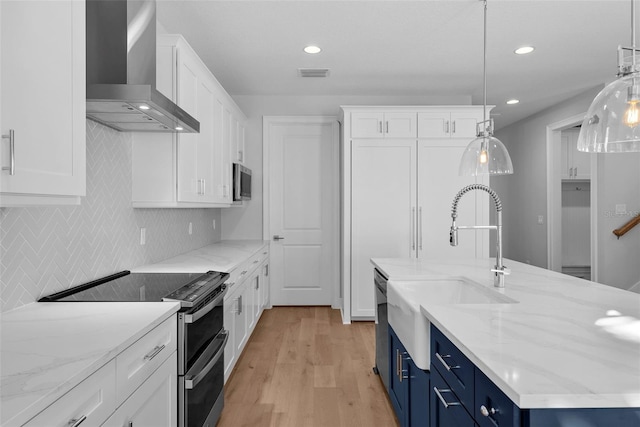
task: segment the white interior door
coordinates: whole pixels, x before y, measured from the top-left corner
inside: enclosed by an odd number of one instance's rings
[[[339,256],[338,241],[339,234],[338,215],[339,180],[338,147],[338,124],[335,118],[301,117],[264,117],[265,168],[265,239],[271,239],[270,255],[271,269],[271,299],[273,305],[332,305],[338,289]]]

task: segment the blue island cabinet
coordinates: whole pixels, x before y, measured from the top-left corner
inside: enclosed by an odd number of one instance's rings
[[[391,327],[389,327],[389,369],[390,369],[388,394],[401,427],[425,427],[429,425],[429,397],[430,375],[428,371],[421,370],[416,366],[403,345]]]
[[[501,390],[434,326],[431,324],[431,383],[430,396],[431,408],[430,427],[640,427],[640,408],[561,408],[539,409],[521,409],[510,400]]]

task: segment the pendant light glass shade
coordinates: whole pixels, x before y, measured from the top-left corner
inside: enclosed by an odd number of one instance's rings
[[[513,167],[511,159],[507,150],[503,143],[492,135],[493,125],[492,120],[486,118],[487,109],[486,106],[487,92],[486,75],[487,41],[487,0],[483,0],[484,12],[483,17],[484,21],[483,48],[483,122],[478,124],[478,137],[469,143],[462,157],[459,169],[459,175],[464,176],[493,175],[504,175],[513,173]]]
[[[618,73],[619,79],[606,86],[596,97],[589,108],[578,137],[577,149],[584,152],[607,153],[617,153],[640,152],[640,72],[637,66],[636,54],[635,5],[634,0],[631,0],[631,48],[618,47]],[[631,55],[631,65],[625,59],[625,51],[629,51]]]
[[[511,159],[506,148],[500,140],[488,134],[476,138],[467,146],[461,160],[459,171],[459,175],[466,176],[491,175],[504,175],[513,173],[513,167]]]
[[[602,153],[640,152],[640,77],[637,72],[618,79],[605,87],[594,99],[582,124],[578,139],[577,147],[579,151]]]

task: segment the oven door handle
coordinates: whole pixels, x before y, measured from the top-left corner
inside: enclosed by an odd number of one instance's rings
[[[197,321],[212,310],[216,306],[222,301],[227,291],[227,287],[214,299],[205,306],[196,312],[192,314],[188,314],[184,315],[184,322],[187,324],[193,323]]]
[[[218,334],[217,336],[224,335],[223,341],[218,350],[209,360],[206,364],[197,374],[193,375],[187,373],[185,376],[185,389],[190,390],[196,387],[201,380],[210,372],[223,354],[229,337],[229,332],[225,330]],[[207,357],[209,352],[207,350],[202,353],[201,359]],[[213,346],[215,341],[220,339],[216,337],[210,345]],[[194,364],[194,368],[199,366],[199,360]]]

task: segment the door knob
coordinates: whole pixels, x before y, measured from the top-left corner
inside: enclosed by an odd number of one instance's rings
[[[277,241],[280,240],[284,240],[285,238],[281,236],[277,235],[274,235],[273,238],[273,240]]]

